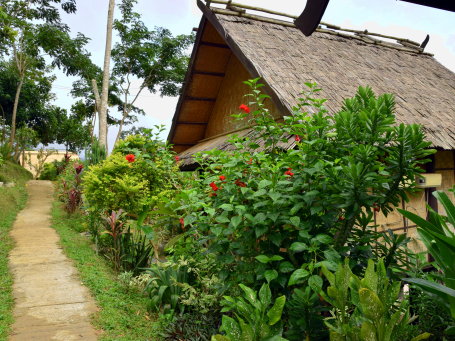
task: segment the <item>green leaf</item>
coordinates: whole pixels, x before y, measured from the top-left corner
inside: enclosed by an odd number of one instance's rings
[[[303,269],[296,269],[291,275],[288,284],[289,287],[298,283],[309,275],[309,272]]]
[[[280,321],[282,314],[283,309],[286,301],[286,297],[284,295],[282,296],[281,296],[276,299],[274,304],[271,309],[267,312],[267,316],[269,317],[269,321],[268,323],[269,325],[273,325]]]
[[[290,249],[292,251],[296,253],[298,253],[304,251],[308,249],[308,247],[305,243],[299,242],[295,242],[291,244]]]
[[[258,238],[265,234],[268,230],[268,226],[266,225],[256,225],[254,229],[255,231],[256,238]]]
[[[416,341],[425,340],[431,337],[433,335],[430,333],[426,332],[424,333],[423,333],[411,339],[411,341]]]
[[[318,293],[321,291],[323,284],[323,280],[320,276],[316,275],[312,275],[308,280],[308,284],[313,291],[317,293]]]
[[[299,227],[300,223],[300,217],[296,216],[294,216],[290,218],[290,220],[291,224],[297,227]]]
[[[261,189],[265,188],[271,185],[272,183],[271,181],[267,180],[263,179],[265,180],[261,180],[258,185],[258,188]]]
[[[226,332],[227,336],[232,340],[240,340],[241,334],[241,330],[237,322],[232,318],[226,315],[222,315],[222,324],[220,328],[220,330]]]
[[[267,264],[270,260],[270,258],[268,256],[264,255],[259,255],[255,257],[255,259],[264,264]]]
[[[272,261],[279,261],[284,259],[282,256],[278,255],[274,255],[269,259]]]
[[[259,292],[259,298],[264,308],[268,307],[271,303],[271,301],[272,297],[269,285],[264,283],[261,287],[261,288]]]
[[[223,204],[219,207],[223,210],[228,211],[233,211],[234,209],[233,205],[231,204]]]
[[[257,213],[254,218],[254,223],[256,224],[264,222],[266,219],[266,215],[264,213],[260,212],[261,213]]]
[[[384,311],[384,306],[377,295],[371,290],[367,288],[361,288],[359,291],[359,296],[360,302],[362,309],[363,314],[369,319],[373,321],[377,321],[383,317]]]
[[[229,223],[230,221],[231,220],[227,217],[223,215],[222,215],[215,217],[215,221],[219,223]]]
[[[264,276],[266,279],[269,284],[270,282],[278,277],[278,272],[275,270],[268,270],[264,272]]]
[[[239,226],[242,221],[242,217],[240,216],[234,216],[233,218],[232,216],[231,223],[234,228],[235,228]]]
[[[279,267],[279,271],[283,273],[288,273],[294,270],[295,269],[293,265],[289,261],[285,261],[285,262],[280,263]]]
[[[256,306],[257,302],[256,296],[256,292],[250,288],[242,284],[239,284],[239,285],[244,292],[244,297],[254,306]]]
[[[324,234],[318,234],[314,239],[323,244],[331,244],[333,242],[333,238],[328,235]]]

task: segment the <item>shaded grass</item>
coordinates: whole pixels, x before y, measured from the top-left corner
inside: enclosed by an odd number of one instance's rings
[[[117,280],[117,276],[104,258],[96,254],[93,245],[88,238],[79,233],[83,224],[83,217],[77,214],[69,216],[63,211],[59,203],[54,203],[52,214],[53,226],[59,234],[63,248],[68,257],[72,259],[79,272],[83,284],[89,288],[100,310],[92,319],[95,327],[104,331],[100,336],[100,340],[159,340],[154,336],[155,328],[154,317],[149,315],[146,308],[149,300],[136,292],[128,292]]]
[[[5,182],[15,182],[16,186],[7,188],[5,187],[0,187],[0,340],[7,340],[13,320],[12,312],[14,304],[12,293],[12,289],[13,279],[8,266],[8,255],[14,245],[13,241],[9,234],[11,228],[18,212],[24,207],[27,200],[27,193],[25,188],[25,184],[27,180],[31,179],[31,174],[20,166],[8,161],[0,167],[0,181]]]

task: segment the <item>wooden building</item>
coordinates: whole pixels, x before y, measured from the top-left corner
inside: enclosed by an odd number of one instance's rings
[[[267,93],[273,98],[268,107],[277,119],[290,113],[300,92],[305,89],[304,82],[317,82],[322,89],[322,96],[328,99],[326,106],[330,112],[338,112],[344,98],[353,97],[358,86],[371,86],[376,94],[393,93],[396,97],[397,122],[422,124],[428,139],[438,151],[427,171],[442,174],[442,183],[437,189],[447,190],[455,185],[455,74],[436,61],[431,54],[424,52],[419,43],[404,39],[386,36],[365,31],[350,30],[326,24],[309,37],[305,37],[294,25],[292,20],[296,17],[286,15],[279,18],[272,10],[262,16],[246,10],[250,6],[238,7],[210,7],[198,0],[198,5],[203,14],[182,93],[177,106],[168,140],[172,143],[182,162],[182,170],[194,169],[195,165],[191,156],[197,152],[216,148],[228,150],[232,148],[227,141],[230,134],[247,135],[251,129],[232,119],[230,115],[238,113],[239,104],[245,102],[244,95],[250,91],[242,82],[250,78],[261,77]],[[396,212],[386,218],[378,214],[376,221],[382,228],[405,231],[413,235],[414,231],[406,220]],[[425,217],[427,202],[435,206],[429,193],[435,188],[429,188],[415,195],[404,207]],[[287,148],[294,147],[291,140]],[[218,0],[212,3],[224,3]]]

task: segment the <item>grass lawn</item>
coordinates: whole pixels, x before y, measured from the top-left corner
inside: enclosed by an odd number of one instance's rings
[[[31,174],[20,166],[7,161],[4,165],[0,166],[0,181],[5,182],[15,182],[16,186],[7,188],[5,187],[0,187],[0,340],[7,340],[11,325],[13,321],[12,311],[14,302],[12,295],[12,289],[13,279],[8,267],[8,254],[14,245],[12,239],[9,235],[10,230],[18,212],[24,207],[27,199],[27,194],[25,188],[25,182],[31,178]]]
[[[94,317],[93,322],[96,328],[104,331],[100,336],[100,340],[158,340],[154,336],[154,316],[149,315],[146,309],[148,299],[135,292],[128,292],[122,285],[118,283],[116,275],[103,257],[97,255],[90,240],[79,232],[83,223],[82,217],[75,214],[70,217],[61,209],[59,203],[55,203],[53,209],[53,226],[60,235],[61,243],[66,254],[73,261],[79,272],[82,283],[88,287],[96,301],[100,310]]]

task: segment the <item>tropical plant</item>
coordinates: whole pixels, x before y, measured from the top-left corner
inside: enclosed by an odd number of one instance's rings
[[[211,341],[230,341],[243,340],[248,341],[287,340],[281,337],[283,329],[283,325],[281,318],[286,299],[284,295],[277,298],[272,306],[272,295],[268,284],[263,284],[258,293],[243,284],[238,284],[243,292],[243,297],[236,297],[224,296],[223,307],[222,312],[233,312],[234,318],[227,315],[223,315],[220,331],[225,333],[225,335],[214,335]]]
[[[106,149],[102,147],[98,139],[94,137],[94,140],[90,146],[86,149],[85,154],[86,158],[86,162],[89,166],[98,164],[102,161],[106,159],[107,155]]]
[[[322,271],[330,284],[326,291],[321,293],[322,297],[333,306],[332,315],[326,323],[330,331],[330,340],[336,341],[340,340],[365,341],[373,340],[378,341],[390,341],[397,340],[397,337],[407,325],[413,321],[415,317],[410,317],[409,304],[406,298],[400,298],[401,283],[397,281],[391,281],[387,276],[387,272],[382,258],[376,264],[370,259],[363,278],[356,277],[351,271],[348,258],[344,263],[339,265],[337,270],[334,274],[323,267]],[[431,334],[425,333],[412,339],[416,341],[428,338]]]
[[[173,314],[176,311],[183,313],[186,306],[178,302],[182,293],[182,288],[180,284],[188,282],[188,269],[185,267],[181,267],[171,263],[155,263],[145,272],[151,275],[151,279],[147,285],[146,290],[150,297],[150,308],[155,311],[162,311],[164,314],[169,313]]]
[[[110,247],[108,256],[111,260],[116,271],[120,271],[122,266],[121,262],[122,260],[122,236],[124,233],[124,227],[125,223],[122,219],[123,212],[121,209],[117,211],[111,211],[111,214],[105,218],[106,224],[106,229],[103,233],[108,235],[112,238],[112,242]]]
[[[426,220],[411,212],[399,209],[400,213],[412,221],[418,226],[417,230],[430,255],[435,259],[435,264],[443,273],[442,281],[446,284],[444,285],[437,282],[419,278],[408,278],[406,281],[414,284],[430,294],[439,297],[449,311],[453,319],[455,319],[455,264],[454,260],[455,250],[455,233],[452,231],[455,226],[455,206],[451,201],[447,194],[441,191],[432,192],[445,209],[447,216],[440,215],[429,207],[429,219]],[[455,335],[455,326],[450,326],[446,332],[450,335]]]

